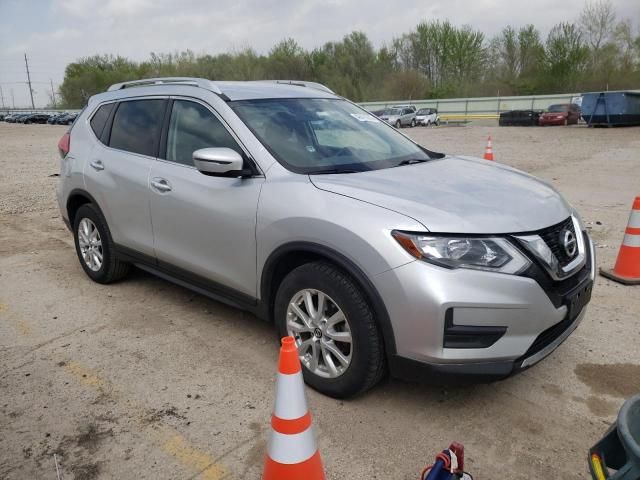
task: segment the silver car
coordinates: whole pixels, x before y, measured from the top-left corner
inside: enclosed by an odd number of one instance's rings
[[[406,126],[415,127],[416,125],[416,109],[408,106],[400,106],[398,107],[393,107],[386,110],[380,115],[380,119],[397,128],[408,127]]]
[[[416,124],[423,126],[429,126],[434,125],[439,126],[440,120],[437,109],[431,108],[422,108],[416,112]]]
[[[124,278],[132,265],[273,322],[280,336],[294,336],[307,383],[325,394],[346,398],[372,388],[387,372],[396,377],[442,383],[461,381],[483,382],[503,378],[535,364],[565,340],[581,321],[591,294],[595,268],[593,245],[577,212],[550,185],[504,165],[468,157],[435,153],[417,144],[371,114],[321,85],[303,82],[220,82],[187,78],[166,78],[122,83],[94,96],[59,143],[61,170],[57,194],[62,217],[74,235],[79,264],[93,281],[106,284]]]

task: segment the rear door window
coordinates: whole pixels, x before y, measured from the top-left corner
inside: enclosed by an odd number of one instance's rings
[[[111,102],[110,104],[106,104],[99,107],[91,119],[90,122],[91,127],[97,138],[100,139],[110,114],[115,104]]]
[[[199,103],[183,100],[174,100],[167,135],[166,160],[193,166],[192,153],[199,149],[213,147],[224,147],[232,149],[243,155],[243,151],[229,132],[217,117],[208,109]]]
[[[114,116],[109,143],[110,147],[134,153],[155,157],[157,152],[166,103],[165,99],[150,99],[144,100],[123,101],[119,105]]]

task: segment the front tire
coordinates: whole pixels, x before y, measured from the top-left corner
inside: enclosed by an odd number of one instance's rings
[[[130,269],[130,265],[118,259],[114,247],[106,221],[98,208],[93,204],[83,204],[76,213],[74,220],[74,236],[76,251],[81,265],[86,274],[93,280],[99,283],[108,284],[116,281],[126,276]]]
[[[351,277],[330,263],[320,261],[309,263],[296,268],[284,278],[276,294],[274,313],[279,336],[291,335],[295,338],[303,369],[303,375],[307,384],[326,395],[337,398],[347,398],[367,391],[379,382],[385,371],[385,367],[382,338],[375,322],[374,314],[360,289]]]
[[[413,118],[411,122],[411,126],[412,128],[416,127],[416,120],[414,119]]]
[[[395,124],[395,127],[398,129],[402,128],[401,127],[401,121],[399,120],[397,120]]]

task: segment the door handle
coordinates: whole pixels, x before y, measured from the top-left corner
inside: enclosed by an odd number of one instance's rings
[[[172,190],[172,188],[169,182],[165,179],[156,177],[157,178],[152,179],[150,183],[153,188],[161,192],[167,192]]]
[[[97,171],[105,170],[104,169],[104,165],[101,160],[96,160],[91,162],[90,161],[90,166],[96,170]]]

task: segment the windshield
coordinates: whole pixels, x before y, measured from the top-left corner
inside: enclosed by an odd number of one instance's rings
[[[559,104],[555,105],[551,105],[548,110],[550,112],[565,112],[568,110],[568,106]]]
[[[424,161],[437,156],[415,144],[376,117],[345,100],[337,99],[286,98],[234,101],[229,104],[238,115],[276,159],[287,168],[298,173],[348,173],[393,167],[415,161]]]
[[[431,109],[420,109],[417,113],[417,115],[429,115],[431,113],[430,110]]]
[[[402,114],[402,110],[397,108],[391,108],[386,110],[385,110],[384,114],[387,115],[391,115],[398,116]]]

